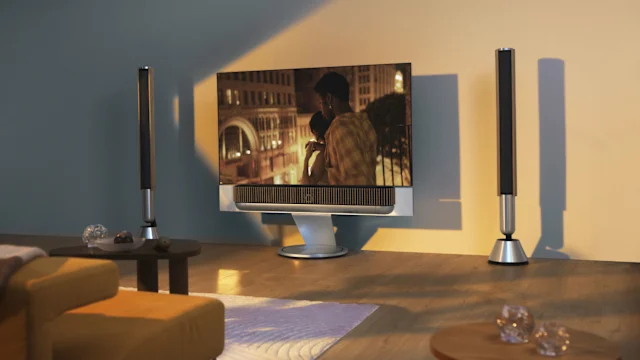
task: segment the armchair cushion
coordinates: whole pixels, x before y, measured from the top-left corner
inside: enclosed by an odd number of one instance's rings
[[[8,282],[12,275],[24,265],[36,258],[46,256],[46,253],[41,249],[36,247],[18,246],[14,245],[0,244],[0,302],[1,300]]]
[[[53,322],[54,344],[54,360],[79,360],[83,359],[102,360],[172,360],[176,359],[205,360],[216,359],[224,350],[224,305],[217,299],[193,296],[129,291],[121,290],[115,297],[88,305],[65,313]]]
[[[51,360],[52,354],[50,323],[66,311],[115,296],[118,292],[119,278],[117,265],[111,261],[90,259],[51,257],[42,257],[33,260],[22,267],[12,275],[8,282],[4,296],[0,303],[0,348],[15,353],[15,359],[42,360]],[[27,331],[14,331],[21,328]]]

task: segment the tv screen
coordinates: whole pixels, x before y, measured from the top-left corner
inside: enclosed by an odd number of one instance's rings
[[[217,87],[219,126],[220,183],[224,185],[257,185],[380,186],[411,187],[412,180],[411,63],[387,64],[217,73]]]

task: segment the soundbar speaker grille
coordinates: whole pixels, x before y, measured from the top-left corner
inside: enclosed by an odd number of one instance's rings
[[[238,185],[234,187],[234,201],[237,203],[260,203],[283,204],[337,205],[356,206],[395,206],[395,189],[392,187],[347,187],[325,186],[263,185]]]

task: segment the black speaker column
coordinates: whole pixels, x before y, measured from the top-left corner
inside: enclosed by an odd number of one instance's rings
[[[516,140],[515,79],[515,50],[508,48],[496,49],[497,120],[498,138],[498,194],[500,198],[500,230],[505,237],[497,240],[488,260],[490,264],[505,265],[523,265],[528,264],[528,259],[519,241],[512,237],[515,231],[515,198],[517,194]]]
[[[140,186],[142,191],[143,205],[143,217],[144,225],[141,226],[139,236],[146,239],[159,239],[154,209],[155,171],[155,150],[154,127],[153,80],[153,69],[149,67],[142,67],[138,69],[138,119],[139,141],[140,181]]]

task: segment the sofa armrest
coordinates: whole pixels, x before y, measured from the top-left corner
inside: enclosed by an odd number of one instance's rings
[[[28,354],[27,359],[51,360],[51,337],[48,329],[49,323],[64,312],[115,296],[118,292],[119,276],[117,265],[113,261],[89,259],[56,257],[41,257],[33,260],[26,264],[11,276],[1,303],[0,319],[22,312],[26,315],[26,346]]]

